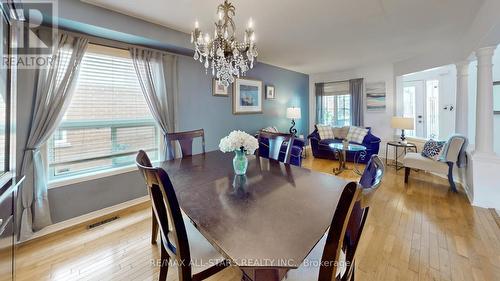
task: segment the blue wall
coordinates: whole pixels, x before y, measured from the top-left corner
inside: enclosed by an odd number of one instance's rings
[[[248,72],[247,77],[263,81],[263,86],[270,84],[275,86],[276,92],[276,100],[263,100],[263,114],[232,115],[232,97],[226,97],[212,96],[212,81],[211,74],[207,75],[202,65],[190,57],[181,56],[179,60],[179,98],[178,131],[205,128],[207,151],[218,149],[219,140],[233,130],[242,130],[254,135],[259,129],[269,126],[276,126],[280,131],[287,132],[292,122],[285,117],[286,108],[293,106],[300,107],[302,112],[302,118],[296,121],[298,133],[307,135],[307,127],[309,115],[309,97],[309,76],[262,63],[257,63],[254,68]]]

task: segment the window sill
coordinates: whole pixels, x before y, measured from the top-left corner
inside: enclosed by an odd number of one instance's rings
[[[128,166],[103,170],[85,174],[72,176],[53,180],[49,182],[48,187],[49,189],[67,186],[80,183],[98,179],[126,173],[138,170],[136,165],[130,165]]]

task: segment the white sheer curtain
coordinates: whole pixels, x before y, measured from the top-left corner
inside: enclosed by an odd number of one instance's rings
[[[60,122],[70,102],[76,82],[80,63],[89,41],[85,38],[75,37],[61,33],[54,44],[52,61],[49,67],[36,70],[38,79],[36,84],[34,109],[28,138],[24,153],[20,174],[25,175],[26,179],[20,190],[18,200],[20,209],[19,226],[19,240],[24,240],[30,237],[33,233],[52,223],[50,213],[47,191],[47,178],[40,148],[51,136]]]
[[[176,56],[139,48],[131,48],[130,52],[143,94],[153,117],[162,131],[164,136],[169,132],[175,131],[175,112],[176,108],[175,104],[177,99],[177,58]],[[166,158],[167,152],[164,145],[164,150],[161,154],[162,160]]]

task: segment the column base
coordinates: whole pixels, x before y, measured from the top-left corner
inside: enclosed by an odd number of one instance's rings
[[[477,152],[473,152],[471,161],[469,169],[472,169],[472,181],[468,180],[473,184],[468,188],[472,189],[473,205],[479,207],[500,209],[500,157],[494,154]]]

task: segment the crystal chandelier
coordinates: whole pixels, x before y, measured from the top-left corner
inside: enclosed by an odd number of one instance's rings
[[[227,87],[234,82],[235,78],[245,74],[248,70],[253,68],[255,59],[258,55],[255,43],[255,37],[252,19],[249,20],[248,26],[244,33],[244,42],[238,42],[235,37],[235,25],[233,18],[235,15],[235,7],[226,0],[217,7],[218,20],[215,24],[214,38],[212,40],[207,32],[204,36],[201,30],[200,31],[198,22],[195,23],[195,29],[191,34],[191,43],[194,43],[195,47],[194,59],[199,61],[204,64],[207,73],[211,67],[212,75],[216,77],[219,83]]]

